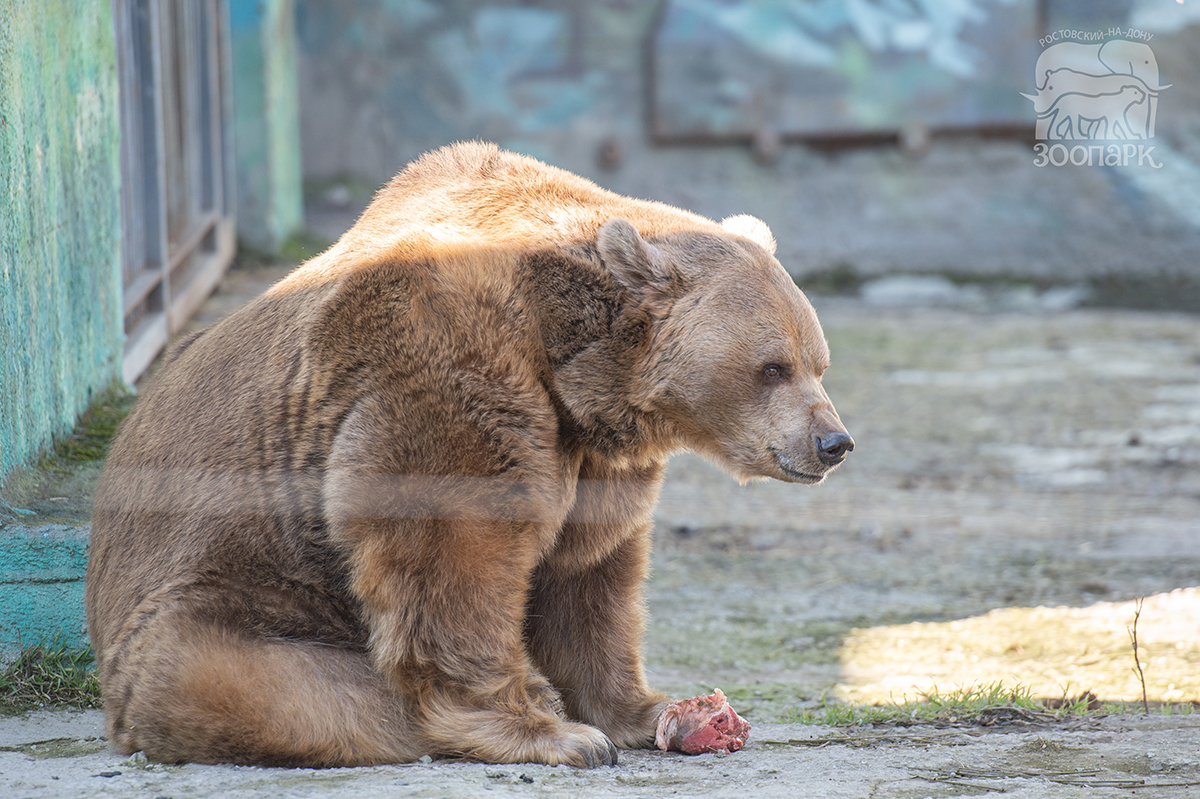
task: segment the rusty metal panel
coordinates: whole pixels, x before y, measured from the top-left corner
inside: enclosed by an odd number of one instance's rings
[[[656,141],[749,139],[766,131],[787,137],[823,139],[891,134],[914,127],[936,130],[1033,128],[1029,105],[1018,93],[1037,54],[1041,17],[1037,0],[963,0],[951,4],[903,0],[667,0],[650,42],[650,124]]]

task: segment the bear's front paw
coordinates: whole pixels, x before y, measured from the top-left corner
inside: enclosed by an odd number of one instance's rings
[[[617,765],[618,750],[614,743],[600,730],[583,724],[568,723],[562,726],[570,730],[562,738],[557,747],[558,751],[542,762],[562,763],[580,768],[594,768],[600,766]]]

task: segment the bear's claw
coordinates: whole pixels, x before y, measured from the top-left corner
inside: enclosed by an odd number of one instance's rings
[[[618,749],[605,735],[602,742],[591,742],[587,745],[581,746],[578,751],[583,757],[583,767],[592,768],[616,765],[618,761]]]

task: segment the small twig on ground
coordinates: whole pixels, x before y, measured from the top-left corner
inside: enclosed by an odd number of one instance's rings
[[[1135,607],[1135,613],[1132,626],[1127,628],[1131,639],[1133,653],[1135,664],[1135,671],[1138,676],[1142,690],[1142,700],[1144,715],[1149,715],[1146,681],[1140,661],[1139,656],[1139,647],[1137,635],[1137,626],[1145,597],[1140,597],[1136,600]]]

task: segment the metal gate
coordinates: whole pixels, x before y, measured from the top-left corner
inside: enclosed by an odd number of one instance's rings
[[[123,377],[128,384],[136,380],[210,293],[230,264],[235,250],[229,32],[226,0],[113,0],[121,100],[122,242],[125,343]]]

